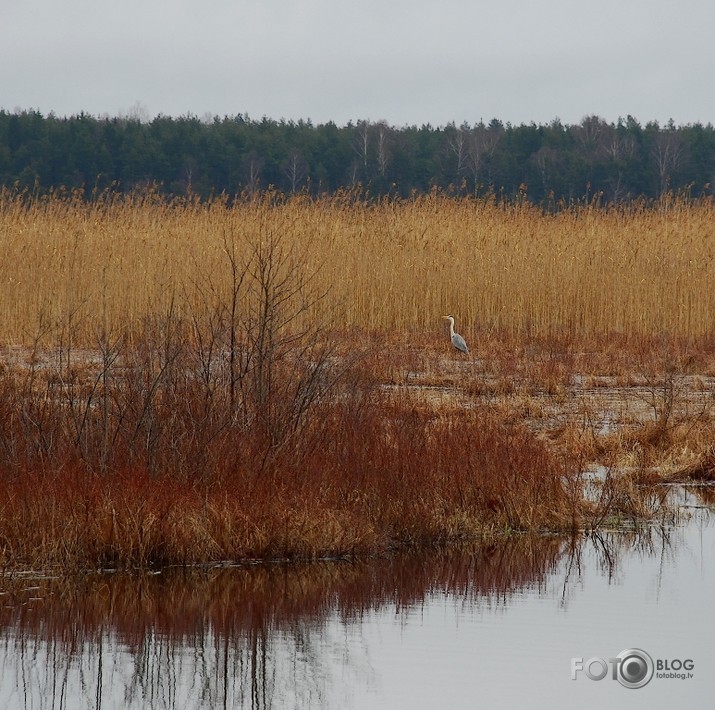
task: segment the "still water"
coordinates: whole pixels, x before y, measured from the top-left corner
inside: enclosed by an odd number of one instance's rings
[[[24,577],[0,582],[0,708],[12,710],[103,708],[191,709],[212,708],[667,708],[712,708],[715,701],[715,520],[695,490],[687,496],[689,520],[674,527],[652,527],[639,533],[619,531],[575,539],[519,537],[478,548],[396,556],[359,563],[328,562],[305,565],[281,564],[195,570],[166,570],[152,575],[98,574],[70,580]],[[609,660],[628,648],[642,649],[658,664],[692,661],[692,678],[655,677],[641,689],[629,689],[612,679]],[[603,658],[609,672],[603,680],[591,680],[581,671],[571,680],[572,658]],[[589,667],[598,676],[598,664]]]

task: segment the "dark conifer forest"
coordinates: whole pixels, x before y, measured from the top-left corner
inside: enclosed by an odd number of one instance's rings
[[[94,117],[86,113],[64,118],[32,111],[0,111],[0,184],[10,189],[43,192],[60,189],[81,190],[88,196],[108,189],[126,193],[151,187],[167,195],[189,195],[204,198],[217,194],[238,195],[270,188],[286,193],[301,192],[314,195],[358,188],[370,196],[407,196],[437,189],[456,195],[492,195],[505,199],[527,199],[547,207],[597,200],[605,203],[657,198],[667,191],[696,197],[711,193],[715,174],[715,128],[710,124],[677,125],[642,124],[631,115],[612,124],[596,116],[585,117],[578,125],[564,125],[557,119],[546,125],[513,125],[496,120],[470,125],[392,127],[384,122],[357,121],[343,126],[246,117],[157,117],[150,121],[134,117]]]

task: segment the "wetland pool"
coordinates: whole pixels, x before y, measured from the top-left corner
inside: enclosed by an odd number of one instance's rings
[[[180,709],[227,708],[573,708],[709,708],[715,695],[715,653],[713,611],[715,595],[715,517],[708,507],[700,507],[697,491],[684,494],[685,514],[682,524],[567,538],[515,536],[480,546],[397,555],[363,561],[258,564],[242,566],[160,570],[152,574],[100,573],[69,579],[22,575],[0,581],[0,707],[6,710],[104,708]],[[641,688],[631,688],[612,678],[615,657],[627,649],[643,650],[653,663],[653,678]],[[572,659],[581,659],[593,677],[600,675],[600,658],[607,672],[602,680],[592,680]]]

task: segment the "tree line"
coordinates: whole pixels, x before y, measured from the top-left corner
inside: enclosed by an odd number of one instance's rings
[[[84,113],[64,118],[31,111],[0,112],[0,184],[21,189],[46,190],[53,188],[132,191],[151,185],[168,194],[201,196],[249,193],[270,187],[283,192],[330,193],[357,186],[372,196],[418,194],[436,188],[456,194],[497,195],[555,205],[597,198],[609,202],[658,197],[665,192],[682,192],[694,195],[711,194],[715,176],[715,129],[711,124],[663,125],[653,122],[642,125],[631,115],[612,124],[597,116],[586,117],[579,124],[565,125],[557,119],[546,125],[503,123],[497,119],[472,125],[392,127],[385,122],[358,121],[341,127],[332,122],[316,125],[309,121],[257,120],[241,115],[231,117],[159,116],[150,121],[141,117],[96,117]]]

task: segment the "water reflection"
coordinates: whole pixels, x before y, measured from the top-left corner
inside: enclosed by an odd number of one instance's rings
[[[567,616],[574,601],[583,599],[589,578],[595,575],[609,586],[623,584],[637,559],[656,564],[651,588],[657,599],[666,586],[667,570],[682,549],[692,553],[685,541],[687,527],[669,530],[650,529],[646,534],[605,533],[576,539],[524,537],[467,549],[403,555],[354,563],[282,564],[196,570],[166,570],[153,575],[99,574],[72,580],[20,577],[0,583],[0,706],[11,710],[30,708],[252,708],[376,706],[393,704],[386,684],[403,672],[395,666],[397,654],[411,655],[409,633],[424,632],[416,644],[429,644],[436,664],[454,668],[457,658],[449,658],[454,638],[470,639],[463,649],[456,640],[453,652],[470,655],[490,630],[507,630],[506,616],[518,618],[519,608],[548,601],[549,608]],[[454,626],[442,646],[428,630]],[[496,670],[511,651],[491,648],[497,659],[488,660]],[[474,688],[466,687],[461,699],[467,707]],[[597,654],[602,649],[589,647],[586,638],[582,652]],[[513,632],[529,637],[528,624]],[[468,636],[476,622],[481,636]],[[464,678],[467,685],[474,675],[467,667]],[[419,694],[408,704],[421,707]],[[562,659],[567,679],[568,657]],[[520,652],[528,659],[529,645]]]

